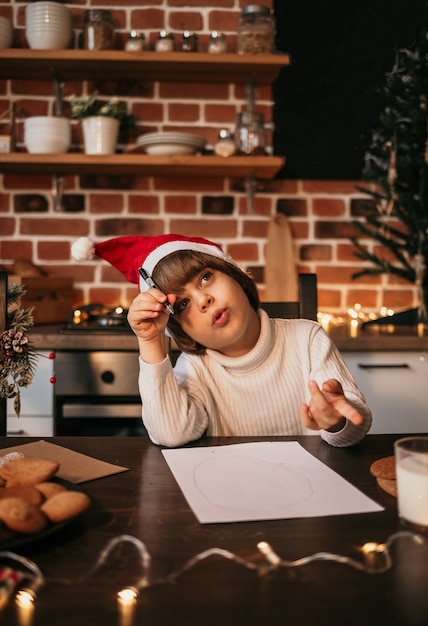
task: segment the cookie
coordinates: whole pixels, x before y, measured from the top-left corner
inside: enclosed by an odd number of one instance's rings
[[[27,457],[11,461],[0,468],[0,477],[6,480],[6,487],[17,485],[35,485],[47,481],[55,475],[59,468],[59,462],[50,460],[27,458]]]
[[[44,482],[37,484],[34,488],[38,490],[46,500],[59,493],[63,492],[67,490],[65,486],[59,483],[55,482]]]
[[[19,533],[30,534],[41,532],[48,525],[48,519],[38,507],[21,498],[15,497],[0,499],[0,521],[11,530]]]
[[[51,522],[56,523],[69,519],[78,515],[89,507],[90,499],[85,493],[76,491],[65,491],[55,495],[50,498],[41,506],[41,510]]]
[[[388,480],[396,480],[395,456],[393,455],[391,456],[383,457],[373,462],[370,467],[370,471],[375,478],[380,478]]]
[[[45,498],[41,491],[30,485],[17,485],[10,487],[6,487],[0,488],[0,499],[6,498],[15,497],[21,498],[35,505],[36,506],[40,506],[44,502]]]
[[[376,478],[378,485],[386,492],[391,495],[395,497],[397,497],[398,493],[397,486],[397,482],[396,480],[392,480],[381,478]]]

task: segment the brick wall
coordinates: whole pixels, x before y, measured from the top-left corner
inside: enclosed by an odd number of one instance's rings
[[[9,270],[17,259],[30,259],[51,276],[73,275],[76,288],[75,304],[100,301],[112,305],[120,303],[127,306],[136,292],[116,270],[103,261],[77,264],[69,259],[70,242],[81,235],[89,236],[98,241],[121,235],[172,232],[204,236],[216,240],[256,277],[263,298],[264,252],[269,222],[278,212],[288,217],[293,235],[297,262],[300,272],[317,272],[319,287],[319,309],[330,313],[341,314],[358,301],[365,311],[378,312],[382,304],[397,309],[415,306],[415,293],[411,286],[386,277],[353,279],[351,275],[361,267],[349,239],[352,232],[352,219],[358,216],[362,195],[356,189],[357,181],[268,181],[257,191],[253,213],[248,213],[245,191],[241,182],[231,180],[149,177],[138,178],[69,176],[64,179],[63,212],[55,211],[51,193],[51,176],[0,175],[0,266]],[[245,90],[243,86],[200,84],[145,84],[136,77],[134,81],[100,83],[68,83],[64,85],[64,97],[97,89],[103,95],[117,94],[127,100],[130,108],[140,118],[139,133],[157,130],[179,129],[202,132],[211,145],[222,127],[233,129],[236,112],[245,108]],[[131,28],[143,31],[152,45],[161,27],[176,32],[178,39],[184,29],[197,30],[203,49],[212,30],[226,32],[230,51],[234,51],[236,27],[241,8],[249,3],[243,0],[156,0],[137,2],[116,0],[112,2],[94,2],[93,6],[111,10],[116,25],[117,48],[122,48]],[[22,121],[25,116],[52,113],[54,104],[53,87],[51,82],[0,81],[0,116],[14,104],[18,112],[17,149],[22,150]],[[0,14],[14,19],[16,47],[25,47],[25,3],[0,0]],[[84,11],[91,7],[91,2],[67,2],[73,13],[74,47],[79,47]],[[257,108],[268,122],[271,118],[271,89],[257,86]],[[80,125],[73,126],[73,150],[79,150],[82,141]],[[6,114],[0,134],[8,127]]]

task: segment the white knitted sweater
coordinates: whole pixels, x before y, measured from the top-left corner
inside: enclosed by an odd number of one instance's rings
[[[213,350],[207,350],[205,356],[181,354],[173,371],[169,358],[158,364],[148,364],[139,359],[140,365],[139,385],[143,408],[143,421],[151,440],[156,444],[174,447],[196,440],[205,433],[210,436],[264,436],[318,434],[331,445],[341,447],[355,444],[365,436],[371,425],[371,413],[335,346],[319,324],[306,320],[269,319],[265,311],[260,311],[261,331],[257,344],[250,352],[241,357],[227,357]],[[313,379],[320,385],[331,377],[340,381],[348,401],[354,405],[364,417],[364,423],[358,427],[348,421],[342,430],[335,433],[307,430],[302,424],[299,413],[300,403],[309,401],[308,382]]]

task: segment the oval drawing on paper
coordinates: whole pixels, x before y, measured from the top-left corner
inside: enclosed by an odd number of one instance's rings
[[[312,487],[307,477],[292,470],[282,464],[269,463],[253,457],[225,457],[206,460],[199,464],[194,471],[194,483],[203,496],[213,505],[226,509],[236,511],[251,511],[255,509],[267,513],[284,509],[309,499],[313,493]]]

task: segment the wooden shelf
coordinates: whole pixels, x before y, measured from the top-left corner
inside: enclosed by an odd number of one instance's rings
[[[122,80],[145,80],[149,81],[231,83],[243,84],[254,77],[258,84],[271,84],[277,77],[281,69],[291,62],[288,54],[280,54],[240,55],[236,53],[217,54],[177,52],[132,52],[119,50],[103,51],[69,50],[0,49],[0,79],[47,80],[51,79],[68,80]]]
[[[270,157],[235,156],[226,158],[208,155],[174,156],[152,156],[134,153],[109,155],[89,155],[73,153],[55,154],[1,153],[0,158],[0,173],[11,173],[16,174],[23,173],[53,175],[98,175],[159,176],[214,177],[243,178],[251,176],[261,179],[272,179],[284,164],[286,159],[278,156]]]

